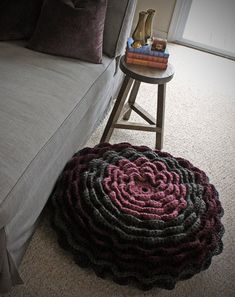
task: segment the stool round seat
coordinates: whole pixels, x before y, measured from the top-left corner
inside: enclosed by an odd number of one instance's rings
[[[125,61],[125,56],[122,56],[122,57],[120,61],[120,68],[125,74],[134,79],[138,80],[142,82],[154,84],[164,84],[168,82],[173,78],[174,74],[174,70],[173,66],[169,63],[166,70],[162,70],[150,67],[144,67],[140,65],[131,64],[127,64]]]
[[[215,187],[211,184],[205,173],[183,158],[176,158],[165,152],[154,150],[144,146],[133,146],[127,143],[121,143],[114,145],[104,143],[92,148],[85,148],[74,155],[72,159],[68,162],[60,176],[50,199],[53,225],[58,234],[58,239],[61,246],[72,253],[76,263],[82,267],[92,267],[98,276],[111,278],[117,283],[125,285],[131,283],[145,290],[154,287],[173,289],[178,281],[187,279],[209,267],[212,257],[222,252],[222,237],[224,230],[221,220],[223,212]]]

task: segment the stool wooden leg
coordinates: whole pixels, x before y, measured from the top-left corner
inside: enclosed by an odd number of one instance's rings
[[[157,149],[161,150],[163,145],[164,127],[165,106],[165,100],[166,88],[166,84],[159,84],[158,87],[157,107],[157,114],[156,127],[161,129],[161,132],[156,132],[156,146],[155,144],[156,149]]]
[[[117,121],[121,112],[127,96],[133,82],[133,79],[126,75],[123,82],[117,98],[110,116],[107,123],[104,131],[100,141],[101,143],[104,142],[108,142],[112,134],[114,127],[114,125]]]
[[[132,110],[131,107],[135,102],[138,92],[140,85],[140,81],[135,80],[134,84],[131,91],[128,101],[129,107],[130,107],[128,111],[123,115],[123,120],[129,120],[131,113]]]

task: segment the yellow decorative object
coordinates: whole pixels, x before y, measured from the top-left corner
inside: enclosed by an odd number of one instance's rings
[[[139,13],[139,17],[137,25],[132,35],[132,37],[134,41],[132,44],[132,47],[137,48],[141,47],[141,46],[145,45],[145,24],[148,13],[144,11],[142,11]]]
[[[153,24],[153,19],[155,12],[155,10],[153,9],[148,9],[147,12],[147,18],[145,24],[145,44],[151,45],[152,43],[152,39],[153,35],[152,31],[154,30],[152,30]]]

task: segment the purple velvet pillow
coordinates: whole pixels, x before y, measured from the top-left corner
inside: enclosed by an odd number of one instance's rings
[[[36,29],[28,45],[28,48],[42,52],[57,55],[75,58],[95,63],[102,63],[102,57],[103,35],[107,3],[107,0],[55,0],[45,0],[38,22]]]
[[[9,40],[26,39],[30,38],[35,28],[41,9],[44,0],[0,0],[0,40]]]

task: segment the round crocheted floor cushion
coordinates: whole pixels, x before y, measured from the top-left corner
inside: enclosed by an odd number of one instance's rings
[[[224,232],[220,219],[223,213],[216,189],[209,181],[205,173],[182,158],[175,158],[167,153],[153,150],[144,146],[133,146],[127,143],[112,145],[105,143],[92,148],[86,148],[76,153],[67,164],[58,180],[51,198],[53,225],[58,234],[58,240],[62,247],[71,251],[77,263],[83,267],[91,266],[99,277],[104,277],[108,276],[120,284],[133,283],[143,289],[149,289],[154,286],[173,290],[177,281],[186,279],[209,267],[212,256],[217,255],[222,252],[222,243],[221,239]]]

